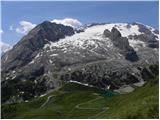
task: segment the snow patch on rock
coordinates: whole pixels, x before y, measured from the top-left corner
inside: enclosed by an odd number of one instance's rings
[[[86,83],[83,83],[76,81],[71,80],[68,82],[75,83],[86,86],[90,87],[94,87],[93,86]]]

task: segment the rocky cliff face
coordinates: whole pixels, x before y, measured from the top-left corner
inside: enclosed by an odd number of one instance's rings
[[[54,23],[52,23],[48,21],[44,21],[44,22],[37,26],[32,30],[25,36],[15,45],[13,49],[8,52],[2,58],[2,71],[7,71],[5,72],[12,70],[22,67],[31,61],[36,55],[44,46],[45,44],[51,42],[49,41],[55,42],[59,40],[60,38],[64,38],[66,36],[70,36],[74,34],[74,32],[73,28],[66,26],[60,25],[60,24],[58,25]]]
[[[107,28],[104,32],[104,36],[105,36],[111,39],[112,42],[115,47],[119,48],[120,53],[128,60],[133,62],[138,60],[138,57],[135,50],[129,45],[129,41],[128,41],[127,37],[122,37],[120,32],[115,28],[113,27],[111,31],[111,33]]]
[[[29,34],[23,37],[21,41],[16,44],[9,52],[2,56],[2,102],[12,102],[16,101],[27,100],[40,95],[51,89],[55,89],[60,86],[61,81],[77,81],[83,84],[100,88],[101,89],[106,89],[108,85],[113,89],[117,89],[124,85],[131,85],[139,82],[143,82],[154,75],[158,74],[158,45],[159,41],[158,36],[159,32],[154,28],[137,23],[128,24],[130,23],[99,24],[91,25],[80,31],[74,30],[70,27],[51,23],[46,21],[39,25],[29,32]]]

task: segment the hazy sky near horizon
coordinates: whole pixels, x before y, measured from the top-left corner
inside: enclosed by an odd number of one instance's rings
[[[145,1],[141,2],[137,1],[127,2],[128,1],[122,2],[116,2],[106,1],[100,2],[96,1],[92,2],[61,2],[46,1],[42,2],[31,2],[33,1],[27,2],[22,1],[16,2],[3,1],[1,2],[2,10],[2,32],[3,30],[2,37],[2,41],[11,45],[13,45],[19,41],[25,34],[27,30],[32,28],[36,25],[46,20],[53,21],[51,20],[57,19],[61,19],[68,18],[77,19],[80,23],[85,24],[89,23],[116,22],[140,22],[147,25],[154,27],[158,29],[159,23],[158,25],[159,20],[158,13],[158,1]]]

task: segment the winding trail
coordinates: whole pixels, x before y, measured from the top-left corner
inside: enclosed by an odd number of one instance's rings
[[[71,114],[73,110],[74,111],[75,108],[77,109],[84,110],[101,110],[103,111],[99,112],[96,114],[86,119],[93,119],[101,114],[105,112],[110,108],[108,107],[99,108],[85,107],[81,107],[79,106],[90,102],[91,102],[95,101],[104,97],[99,96],[97,98],[81,103],[80,103],[74,106],[76,107],[74,107],[73,108],[70,112]],[[98,95],[97,93],[96,95]]]
[[[42,108],[49,102],[51,98],[56,96],[58,95],[51,95],[49,96],[48,96],[47,100],[39,107]],[[59,82],[59,87],[56,88],[56,89],[48,91],[47,94],[48,94],[54,91],[58,91],[62,86],[62,82],[60,80]]]
[[[87,108],[81,107],[79,106],[93,101],[103,98],[102,97],[98,97],[98,98],[93,99],[86,102],[80,103],[75,106],[75,108],[80,109],[98,109],[96,108],[91,108],[87,107],[89,108],[85,107]]]
[[[98,96],[98,94],[93,94],[99,97],[96,98],[82,103],[80,103],[76,105],[75,104],[75,108],[74,106],[73,109],[69,112],[71,113],[76,107],[76,109],[85,110],[100,110],[102,111],[98,113],[88,118],[88,119],[92,119],[107,111],[109,108],[109,107],[96,108],[92,107],[94,108],[90,107],[82,107],[80,106],[94,101],[95,101],[100,99],[104,97],[100,96]],[[57,96],[59,95],[52,95],[48,96],[46,101],[39,107],[42,108],[47,105],[47,104],[51,99],[52,98]],[[66,92],[61,92],[64,93]]]
[[[85,107],[81,107],[79,106],[90,102],[95,101],[104,97],[98,96],[97,98],[90,100],[86,102],[82,103],[76,105],[75,108],[79,109],[83,110],[81,109],[86,110],[102,110],[102,111],[98,113],[93,116],[92,116],[89,118],[88,119],[94,118],[95,117],[105,112],[109,109],[109,107],[97,108]]]
[[[49,101],[54,95],[50,95],[52,96],[48,96],[47,100],[39,107],[42,108],[49,102]]]

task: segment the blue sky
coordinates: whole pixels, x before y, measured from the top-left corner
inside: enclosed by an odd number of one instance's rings
[[[46,20],[60,19],[67,18],[73,18],[79,20],[82,24],[97,22],[136,22],[141,22],[141,23],[149,25],[153,27],[158,28],[158,1],[147,1],[141,2],[137,1],[131,2],[112,2],[110,1],[96,2],[51,2],[53,1],[47,2],[14,2],[4,2],[3,0],[2,5],[2,31],[3,29],[2,40],[4,42],[12,45],[19,41],[22,36],[24,36],[23,34],[17,33],[15,29],[19,26],[19,22],[22,21],[26,21],[30,22],[34,24],[38,24]],[[12,25],[12,31],[11,29],[10,25],[11,27]]]

